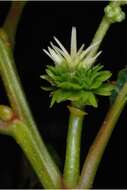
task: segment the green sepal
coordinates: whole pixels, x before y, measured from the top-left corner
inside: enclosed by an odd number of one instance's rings
[[[41,86],[41,89],[45,91],[52,91],[54,89],[51,87],[47,87]]]
[[[97,78],[97,80],[101,81],[102,82],[103,82],[110,78],[112,74],[111,72],[107,71],[100,71],[100,73],[98,74],[100,74]]]
[[[60,87],[62,89],[71,90],[69,89],[74,90],[81,90],[82,88],[83,87],[79,85],[74,83],[68,82],[63,82],[59,84],[58,87]]]
[[[89,98],[88,99],[89,105],[93,105],[91,106],[96,107],[98,106],[96,98],[94,94],[93,93],[89,93]]]
[[[102,82],[98,80],[96,80],[91,86],[90,88],[93,89],[99,88],[102,84]]]
[[[95,107],[97,107],[97,100],[95,94],[106,96],[110,95],[112,90],[113,86],[108,84],[104,84],[105,81],[111,77],[111,72],[109,71],[102,71],[103,66],[101,65],[97,65],[91,68],[84,68],[78,67],[74,69],[75,70],[71,69],[67,66],[67,64],[62,63],[64,64],[52,66],[47,66],[47,67],[46,71],[47,75],[43,75],[40,77],[46,80],[51,84],[51,88],[42,87],[43,89],[47,91],[51,91],[50,95],[51,94],[52,98],[50,107],[52,107],[55,102],[59,103],[67,100],[74,101],[78,104],[83,105],[91,105]]]
[[[47,75],[42,75],[39,77],[47,81],[53,85],[54,83],[52,79],[50,79],[52,78]]]
[[[92,79],[91,77],[91,82],[94,84],[90,87],[93,88],[94,88],[94,89],[99,87],[100,85],[98,84],[101,84],[105,81],[109,79],[111,77],[112,73],[108,71],[101,71],[99,73],[95,73],[95,75],[93,75]]]
[[[50,106],[51,108],[53,106],[55,102],[59,103],[64,101],[67,100],[74,101],[78,101],[79,97],[79,94],[77,93],[75,93],[71,91],[66,91],[59,89],[60,90],[56,90],[51,93],[52,97],[51,103]]]
[[[101,87],[95,90],[95,93],[99,95],[106,96],[110,96],[114,88],[114,85],[110,84],[103,84]]]
[[[51,94],[52,96],[52,98],[50,107],[52,107],[56,101],[58,103],[65,101],[65,100],[69,100],[75,102],[76,102],[83,105],[90,105],[94,107],[97,107],[97,101],[95,96],[92,92],[88,92],[80,91],[82,92],[72,91],[66,91],[59,89],[61,90],[57,90],[55,91]]]
[[[51,77],[53,80],[55,76],[54,74],[50,69],[46,69],[46,72],[50,78]]]

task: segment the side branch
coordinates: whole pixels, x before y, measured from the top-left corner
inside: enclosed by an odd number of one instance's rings
[[[89,151],[83,167],[80,178],[77,188],[82,189],[87,189],[91,188],[97,171],[98,167],[103,155],[104,151],[112,133],[115,126],[124,107],[126,103],[127,91],[127,83],[125,83],[122,89],[117,97],[115,102],[113,105],[110,109],[106,117],[98,134]]]

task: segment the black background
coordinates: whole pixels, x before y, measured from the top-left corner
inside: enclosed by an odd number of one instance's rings
[[[38,128],[46,144],[53,144],[63,163],[64,159],[66,138],[68,119],[68,111],[66,107],[67,103],[61,103],[60,105],[56,105],[51,109],[49,108],[50,100],[48,93],[41,91],[40,86],[45,83],[40,79],[40,75],[44,72],[46,65],[52,62],[44,53],[42,49],[48,46],[49,42],[53,40],[53,36],[57,37],[68,50],[69,48],[71,30],[72,26],[76,26],[77,30],[78,48],[83,42],[88,46],[100,22],[103,15],[103,10],[107,2],[97,1],[74,1],[56,2],[40,1],[36,2],[28,1],[24,9],[17,32],[14,54],[17,67],[31,110],[38,125]],[[110,140],[105,152],[96,176],[93,188],[127,188],[126,172],[127,170],[127,118],[127,108],[125,108],[119,120]],[[127,63],[127,19],[120,23],[116,23],[111,26],[100,48],[103,52],[98,60],[98,62],[102,63],[105,67],[113,72],[112,80],[115,80],[119,69],[122,69]],[[19,188],[18,184],[22,181],[21,176],[22,152],[13,139],[9,137],[0,135],[0,188]],[[87,153],[89,147],[97,133],[108,109],[109,103],[108,98],[100,99],[99,108],[97,109],[87,107],[88,114],[83,128],[82,139],[81,166]],[[7,1],[0,1],[0,25],[2,25],[8,11],[11,3]],[[0,82],[0,104],[8,103],[2,82]],[[124,11],[127,12],[127,8],[123,7]],[[29,185],[25,185],[24,188],[29,188]],[[63,170],[63,164],[60,169]],[[34,187],[38,189],[39,185]]]

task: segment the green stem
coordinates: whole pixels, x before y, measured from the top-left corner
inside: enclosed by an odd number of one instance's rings
[[[80,166],[80,149],[81,137],[82,125],[85,113],[77,108],[69,106],[70,116],[69,121],[69,125],[67,138],[66,151],[65,165],[64,170],[64,181],[65,185],[69,188],[74,188],[77,184],[79,178]]]
[[[1,120],[0,121],[0,134],[7,135],[11,134],[10,133],[10,131],[9,131],[7,123]]]
[[[5,86],[5,87],[11,106],[16,114],[23,120],[24,120],[31,129],[35,134],[37,133],[36,126],[36,125],[33,119],[26,100],[25,97],[20,81],[16,68],[14,68],[15,65],[14,60],[9,43],[5,40],[7,37],[5,39],[6,34],[1,29],[0,34],[0,73]]]
[[[15,139],[26,155],[37,175],[40,180],[40,181],[44,188],[49,189],[57,189],[61,187],[61,180],[59,177],[58,172],[54,171],[54,167],[51,162],[48,158],[48,154],[47,157],[44,151],[42,155],[42,153],[39,148],[38,145],[34,139],[34,137],[30,130],[29,129],[24,123],[19,121],[15,121],[10,127],[12,127],[12,135]]]
[[[113,13],[112,15],[111,9],[110,13],[111,13],[113,18],[109,19],[108,20],[106,12],[105,15],[104,15],[100,24],[95,34],[91,43],[91,45],[97,42],[99,43],[92,49],[88,55],[88,58],[94,56],[97,52],[106,34],[108,30],[112,24],[112,23],[117,22],[121,22],[119,21],[115,18],[113,17],[115,17]],[[119,1],[115,0],[117,1],[111,1],[109,5],[109,6],[113,6],[114,8],[121,7],[119,6],[123,5],[127,4],[127,1]],[[111,19],[114,19],[114,22],[111,22]],[[122,22],[122,19],[121,20]]]
[[[61,181],[57,172],[54,171],[54,166],[53,166],[48,158],[48,156],[44,156],[45,154],[45,152],[42,153],[39,148],[38,145],[34,139],[34,137],[30,130],[26,125],[26,124],[18,119],[14,119],[14,120],[6,122],[3,122],[3,125],[1,125],[2,120],[1,122],[0,120],[0,131],[1,133],[9,135],[13,137],[19,145],[23,151],[30,162],[41,183],[44,188],[49,189],[54,188],[52,189],[57,189],[61,187]]]
[[[9,39],[12,45],[14,46],[15,39],[17,28],[21,15],[23,11],[23,9],[27,1],[12,1],[12,4],[9,12],[4,23],[3,28],[7,33],[9,37]]]
[[[57,176],[56,181],[57,181],[59,177],[59,181],[61,180],[60,171],[59,173],[58,169],[50,156],[46,148],[44,143],[41,138],[34,120],[33,119],[32,115],[27,103],[21,84],[17,73],[13,57],[11,50],[10,44],[6,40],[6,35],[3,30],[0,33],[0,71],[2,79],[4,83],[5,88],[10,102],[11,106],[16,114],[17,114],[19,118],[25,122],[31,132],[34,139],[38,145],[39,148],[44,158],[43,160],[47,163],[44,164],[52,165],[52,171],[54,174],[54,176]],[[49,175],[52,175],[50,172]],[[48,162],[46,161],[47,159],[48,161]],[[53,169],[54,167],[54,171]]]
[[[82,170],[81,175],[77,189],[87,189],[91,188],[100,162],[107,144],[110,138],[114,128],[123,109],[126,103],[127,89],[127,83],[125,83],[125,84],[117,97],[115,102],[111,108],[110,109],[107,115],[97,136],[95,140],[90,148]]]
[[[102,20],[97,30],[91,43],[91,45],[98,42],[98,44],[92,49],[88,55],[88,57],[90,57],[94,56],[97,52],[100,46],[100,45],[102,42],[107,32],[110,27],[111,24],[107,19],[105,15],[102,19]]]
[[[127,5],[127,0],[121,0],[123,1],[115,0],[110,2],[112,3],[112,5],[114,6],[118,6]]]

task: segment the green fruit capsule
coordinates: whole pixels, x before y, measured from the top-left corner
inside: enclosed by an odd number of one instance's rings
[[[14,114],[12,110],[9,106],[1,105],[0,106],[0,120],[7,121],[11,120]]]

